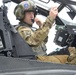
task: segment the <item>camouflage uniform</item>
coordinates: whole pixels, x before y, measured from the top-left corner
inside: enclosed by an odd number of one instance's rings
[[[76,65],[76,48],[74,47],[68,47],[69,52],[70,54],[67,59],[67,64],[69,64]]]
[[[17,29],[17,30],[19,33],[23,38],[30,46],[37,57],[37,60],[48,62],[62,63],[65,63],[67,60],[68,55],[61,55],[49,56],[45,56],[47,55],[46,52],[45,39],[47,38],[49,31],[49,30],[51,27],[54,21],[55,20],[51,19],[52,18],[48,16],[45,22],[44,23],[42,28],[38,29],[35,31],[33,31],[31,27],[28,26],[30,25],[24,25],[24,24],[25,23],[21,23],[20,24],[20,25]],[[21,25],[22,24],[23,24],[23,25]]]
[[[67,55],[63,55],[51,56],[47,56],[46,51],[47,50],[45,44],[47,42],[45,42],[47,38],[50,28],[51,28],[54,21],[54,19],[52,19],[49,15],[46,20],[43,24],[43,26],[35,31],[31,28],[33,27],[29,27],[33,25],[26,24],[22,22],[20,22],[19,27],[17,27],[17,30],[18,32],[22,37],[28,44],[30,46],[37,57],[37,60],[48,62],[63,63],[65,63],[67,60],[68,55],[67,57]],[[33,11],[35,12],[33,13],[37,12],[35,10],[37,9],[34,7],[37,7],[33,5],[35,4],[30,1],[32,0],[27,0],[29,1],[24,1],[17,5],[14,11],[14,13],[17,19],[21,21],[23,19],[24,17],[24,13],[28,11],[28,12]],[[37,14],[35,14],[33,14],[35,15]]]
[[[35,30],[37,31],[32,30],[32,27],[28,27],[30,26],[24,23],[20,23],[19,28],[18,26],[17,30],[19,33],[30,46],[33,50],[33,53],[34,51],[36,55],[46,55],[46,49],[45,42],[46,44],[45,39],[47,38],[49,31],[49,30],[51,27],[54,21],[53,19],[52,19],[48,16],[45,23],[44,23],[42,28]]]

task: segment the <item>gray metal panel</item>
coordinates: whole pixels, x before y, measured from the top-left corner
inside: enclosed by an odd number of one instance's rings
[[[5,29],[6,23],[3,22],[3,11],[0,11],[0,30],[2,31],[2,35],[0,35],[1,37],[3,34],[3,38],[2,38],[4,42],[4,46],[5,44],[4,49],[0,50],[0,51],[5,50],[3,51],[12,50],[12,45],[11,41],[10,32],[9,31]]]
[[[4,57],[0,57],[0,75],[3,75],[1,74],[6,75],[4,74],[9,75],[19,75],[17,74],[22,75],[76,75],[76,66],[74,65],[60,64],[50,63],[44,62],[40,62],[35,60],[31,60],[16,58]]]
[[[16,54],[16,55],[20,57],[33,58],[35,57],[35,55],[32,49],[26,42],[17,32],[15,33],[11,32],[13,41],[14,42],[14,46]]]

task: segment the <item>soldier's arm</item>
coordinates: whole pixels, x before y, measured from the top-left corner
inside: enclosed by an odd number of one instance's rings
[[[49,13],[49,15],[43,25],[44,26],[33,33],[35,34],[32,34],[30,38],[26,39],[29,40],[27,42],[31,45],[38,45],[43,41],[44,41],[47,36],[48,36],[49,30],[51,27],[54,21],[54,20],[56,17],[58,13],[58,11],[57,7],[52,7]],[[32,41],[31,42],[31,40],[32,40]]]
[[[52,19],[52,18],[48,16],[44,24],[43,23],[43,27],[35,31],[31,36],[31,37],[27,39],[28,41],[27,42],[31,45],[38,45],[43,41],[44,41],[47,36],[48,36],[49,30],[51,27],[54,21],[54,19]],[[32,40],[32,41],[31,42],[31,40]]]
[[[23,27],[18,28],[18,31],[20,34],[25,40],[29,45],[38,45],[43,41],[44,41],[47,36],[48,36],[49,30],[52,25],[54,21],[54,19],[53,19],[48,16],[44,24],[43,23],[43,27],[39,29],[34,32],[30,32],[32,31],[28,28],[21,26]]]
[[[43,24],[43,27],[35,31],[35,32],[28,36],[25,34],[28,34],[28,30],[27,32],[26,30],[21,32],[21,34],[28,44],[31,45],[38,45],[45,40],[46,37],[48,36],[49,30],[51,27],[53,23],[57,13],[56,8],[55,8],[51,10],[50,9],[49,15],[46,20]],[[29,33],[30,33],[30,32],[29,31]],[[23,36],[23,35],[24,35],[25,36]]]

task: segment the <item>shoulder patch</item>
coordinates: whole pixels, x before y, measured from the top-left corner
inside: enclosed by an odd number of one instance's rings
[[[24,39],[25,39],[31,36],[31,31],[27,30],[21,32]]]
[[[24,30],[24,34],[27,36],[30,36],[31,35],[31,31],[27,30],[25,32]]]

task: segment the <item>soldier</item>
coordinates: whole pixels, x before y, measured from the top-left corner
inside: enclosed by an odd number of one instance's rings
[[[14,11],[14,13],[16,17],[20,22],[18,27],[17,28],[18,33],[21,35],[21,36],[28,44],[32,49],[35,54],[35,55],[37,58],[37,60],[48,62],[63,63],[65,63],[67,60],[68,55],[59,55],[51,56],[47,56],[46,51],[47,50],[45,44],[47,42],[47,38],[49,31],[52,26],[52,24],[53,24],[58,13],[58,11],[57,7],[52,7],[49,12],[49,16],[48,14],[46,21],[42,24],[38,19],[35,19],[35,17],[37,13],[37,8],[35,4],[30,0],[26,0],[28,1],[24,1],[17,5]],[[40,28],[36,30],[33,30],[32,25],[34,22],[35,21],[36,21],[37,25],[38,23]]]

